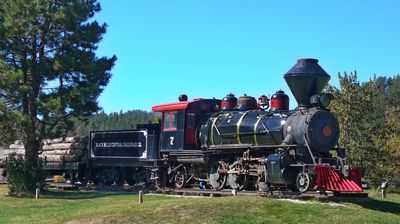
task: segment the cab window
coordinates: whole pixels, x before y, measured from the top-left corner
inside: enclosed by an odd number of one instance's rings
[[[175,111],[167,111],[169,112],[164,112],[164,126],[163,130],[166,131],[175,131],[177,128],[177,112]]]
[[[194,129],[195,127],[195,114],[193,113],[188,113],[187,116],[187,128],[189,128]]]

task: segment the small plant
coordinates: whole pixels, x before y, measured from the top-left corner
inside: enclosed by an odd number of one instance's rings
[[[42,168],[42,160],[26,159],[20,155],[16,156],[15,154],[10,155],[6,164],[6,170],[8,174],[9,192],[11,195],[20,196],[28,195],[34,193],[36,188],[43,189],[45,182],[46,173]]]

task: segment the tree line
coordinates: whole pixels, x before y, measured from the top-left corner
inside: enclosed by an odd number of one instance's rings
[[[156,123],[160,120],[160,116],[158,114],[150,112],[139,110],[132,110],[125,112],[113,112],[108,114],[104,112],[98,113],[91,116],[85,120],[80,120],[76,119],[74,123],[75,124],[73,129],[69,131],[68,135],[87,135],[90,131],[111,130],[121,130],[136,129],[137,124]]]
[[[67,136],[81,136],[88,135],[91,131],[114,130],[127,130],[136,129],[137,124],[155,123],[159,122],[161,118],[160,114],[145,111],[141,110],[130,110],[125,112],[116,112],[106,113],[103,111],[94,114],[88,117],[77,119],[79,118],[72,118],[71,121],[72,125],[71,125],[69,130],[65,130],[64,132],[59,133],[54,137]],[[21,139],[21,135],[12,131],[7,133],[7,129],[2,129],[3,134],[0,134],[0,147],[6,148],[16,140]]]

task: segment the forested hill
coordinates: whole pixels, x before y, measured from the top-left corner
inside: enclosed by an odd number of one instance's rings
[[[70,134],[77,135],[87,135],[90,131],[103,130],[116,130],[131,129],[135,129],[137,124],[150,123],[154,123],[159,120],[160,116],[155,113],[138,110],[133,110],[125,112],[115,112],[108,114],[103,112],[96,114],[92,116],[86,121],[75,121],[75,127]]]

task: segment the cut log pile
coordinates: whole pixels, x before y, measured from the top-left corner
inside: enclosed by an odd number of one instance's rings
[[[42,141],[39,151],[39,157],[43,159],[48,162],[78,162],[82,160],[85,154],[86,148],[87,148],[88,138],[86,135],[81,137],[72,137],[52,139],[46,139]],[[9,149],[0,149],[0,165],[5,163],[6,158],[12,153],[19,155],[25,155],[25,150],[24,146],[19,139],[9,146]]]
[[[40,153],[40,157],[44,159],[48,162],[78,162],[82,160],[87,145],[88,139],[86,135],[82,137],[72,137],[52,139],[53,140],[47,139],[42,141]]]
[[[0,165],[4,165],[6,161],[6,159],[9,155],[13,154],[18,155],[22,155],[23,157],[25,153],[25,149],[23,144],[22,141],[18,140],[17,139],[14,143],[9,146],[9,149],[0,149]]]

